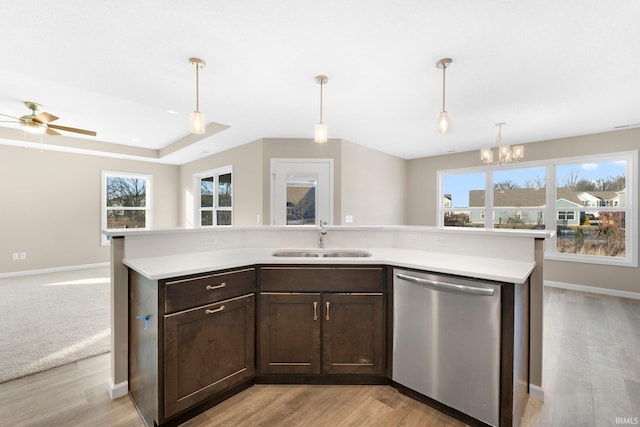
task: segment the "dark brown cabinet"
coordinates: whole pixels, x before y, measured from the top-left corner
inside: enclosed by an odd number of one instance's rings
[[[386,344],[384,340],[385,323],[384,319],[383,296],[372,294],[324,294],[323,299],[325,314],[323,318],[323,372],[329,374],[384,374],[384,359]]]
[[[260,320],[259,324],[260,338],[260,372],[267,374],[289,373],[298,374],[319,374],[321,366],[320,339],[320,322],[318,313],[320,309],[320,294],[291,294],[261,293],[260,298]]]
[[[190,407],[219,392],[253,376],[254,372],[254,314],[255,296],[251,294],[167,316],[165,323],[164,349],[165,383],[165,418]]]
[[[385,375],[386,357],[386,324],[383,268],[302,268],[268,267],[261,269],[261,288],[259,308],[259,371],[260,375],[285,374],[313,375],[326,374],[354,374]],[[328,289],[336,292],[323,292]]]
[[[245,383],[249,386],[255,374],[255,268],[247,268],[238,270],[152,281],[131,270],[129,278],[130,302],[129,317],[129,393],[147,426],[175,423],[177,417],[192,408],[216,398],[220,394]]]

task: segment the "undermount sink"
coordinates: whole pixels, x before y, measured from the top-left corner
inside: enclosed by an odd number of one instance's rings
[[[356,257],[372,257],[371,253],[361,250],[280,250],[272,253],[272,256],[281,257],[335,257],[339,258]]]

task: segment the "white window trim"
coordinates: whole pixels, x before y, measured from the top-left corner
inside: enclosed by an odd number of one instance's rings
[[[437,226],[445,228],[443,212],[460,210],[469,211],[481,209],[485,209],[485,228],[491,229],[494,209],[493,202],[493,191],[485,191],[485,208],[443,208],[444,187],[444,178],[448,175],[455,175],[485,172],[485,189],[493,189],[493,172],[527,168],[546,167],[546,207],[517,207],[522,211],[531,210],[544,211],[546,229],[552,231],[556,229],[558,211],[568,211],[567,207],[556,207],[556,167],[569,164],[616,161],[625,160],[627,164],[625,183],[627,196],[624,207],[616,206],[594,207],[576,207],[577,211],[625,211],[625,258],[620,258],[573,254],[556,253],[556,236],[554,235],[546,245],[545,259],[564,261],[632,267],[638,267],[638,251],[640,243],[638,233],[638,191],[636,187],[638,180],[638,152],[634,151],[620,152],[541,160],[499,165],[482,165],[475,167],[443,170],[437,171],[437,179],[438,189],[436,197],[436,210]]]
[[[234,195],[235,189],[233,189],[234,178],[232,165],[225,166],[205,171],[196,173],[193,176],[194,211],[193,216],[193,223],[196,228],[228,227],[233,225],[235,218],[233,209],[234,203]],[[212,209],[215,214],[218,210],[231,211],[231,225],[217,225],[205,226],[201,225],[201,201],[200,192],[201,178],[214,177],[214,202],[215,206]],[[231,174],[232,192],[231,207],[217,207],[218,201],[218,177],[229,173]],[[217,215],[214,215],[214,217],[217,223]]]
[[[101,229],[110,231],[127,230],[125,229],[107,229],[107,210],[109,210],[106,204],[106,195],[107,177],[113,176],[142,179],[146,180],[145,191],[146,193],[145,208],[117,208],[121,210],[144,210],[146,213],[146,219],[145,221],[146,227],[138,230],[148,230],[152,228],[153,221],[152,216],[152,200],[153,190],[152,175],[148,174],[144,174],[114,171],[109,171],[103,170],[101,176],[101,198],[100,202],[101,206]],[[101,246],[110,246],[110,238],[101,232]]]

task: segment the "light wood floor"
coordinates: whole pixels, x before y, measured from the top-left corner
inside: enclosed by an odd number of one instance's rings
[[[551,427],[586,426],[616,426],[616,417],[640,417],[640,301],[546,288],[545,297],[544,404],[530,398],[523,425]],[[457,426],[463,425],[385,386],[332,386],[256,385],[200,415],[183,425],[188,427],[209,426]],[[106,389],[110,360],[108,354],[88,359],[27,377],[0,384],[0,426],[144,426],[127,396],[111,402]]]

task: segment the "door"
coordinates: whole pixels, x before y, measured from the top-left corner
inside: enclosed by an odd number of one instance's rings
[[[385,350],[386,346],[383,301],[383,294],[342,294],[326,293],[323,300],[323,372],[330,374],[376,374],[383,375],[385,371]]]
[[[190,407],[219,392],[241,382],[255,374],[255,296],[251,294],[180,312],[165,316],[165,339],[164,343],[165,355],[165,414],[165,418]]]
[[[271,171],[272,175],[271,192],[271,224],[276,225],[319,225],[320,220],[333,224],[333,159],[271,159]]]
[[[320,374],[320,331],[321,301],[319,293],[276,293],[262,292],[260,296],[260,347],[259,361],[261,374]]]

